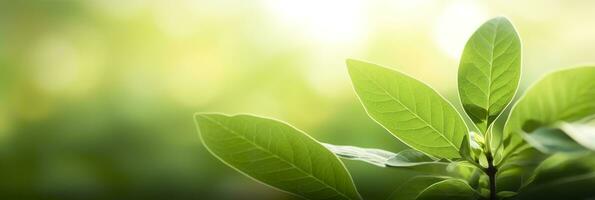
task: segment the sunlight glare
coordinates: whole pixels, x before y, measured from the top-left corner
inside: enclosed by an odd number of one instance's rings
[[[365,11],[363,1],[359,0],[330,0],[326,1],[306,0],[301,1],[285,0],[271,0],[267,2],[276,19],[282,24],[289,26],[289,28],[299,34],[300,32],[320,42],[337,43],[345,43],[356,40],[364,35]]]
[[[458,60],[461,55],[468,38],[473,32],[486,18],[486,14],[485,10],[474,3],[470,1],[460,1],[447,6],[443,11],[436,22],[434,33],[434,37],[439,48],[446,54],[453,59]]]

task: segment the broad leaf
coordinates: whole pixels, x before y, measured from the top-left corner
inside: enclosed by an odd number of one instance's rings
[[[459,179],[448,179],[436,183],[428,187],[420,193],[416,199],[421,200],[470,200],[479,199],[480,195],[464,181]]]
[[[423,190],[424,191],[428,187],[438,182],[448,179],[448,177],[434,176],[418,176],[410,179],[404,183],[399,186],[391,195],[388,199],[391,200],[415,200]]]
[[[519,191],[519,199],[583,199],[595,197],[595,191],[593,187],[595,184],[595,154],[590,154],[576,155],[560,154],[552,156],[542,163],[536,170],[531,182]]]
[[[490,20],[483,24],[469,39],[464,49],[459,67],[458,78],[459,93],[464,109],[480,131],[484,134],[489,126],[509,103],[512,99],[518,87],[520,77],[521,65],[521,46],[519,36],[511,23],[505,17],[499,17]]]
[[[461,157],[460,149],[462,145],[470,145],[462,141],[468,132],[464,121],[451,104],[429,86],[403,73],[373,64],[354,60],[347,60],[348,69],[356,92],[370,117],[376,121],[404,143],[417,150],[438,158],[452,159]]]
[[[249,115],[241,115],[229,116],[218,114],[197,114],[195,117],[202,141],[209,151],[223,162],[246,175],[273,187],[310,199],[350,199],[357,200],[361,199],[354,185],[352,178],[340,160],[331,152],[316,141],[299,130],[283,122]]]
[[[595,67],[590,66],[588,67],[582,67],[566,69],[551,73],[547,75],[528,89],[526,93],[522,96],[512,109],[508,119],[504,128],[506,150],[505,154],[512,154],[514,148],[522,145],[521,134],[530,133],[541,127],[549,126],[560,121],[575,121],[591,115],[595,114],[595,80]]]

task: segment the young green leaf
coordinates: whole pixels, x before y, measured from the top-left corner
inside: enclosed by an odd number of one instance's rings
[[[595,67],[591,66],[566,69],[554,72],[547,75],[528,89],[526,93],[522,96],[512,109],[504,128],[505,139],[507,147],[505,154],[513,153],[511,150],[523,143],[519,139],[522,134],[534,132],[538,128],[552,125],[557,122],[562,121],[575,121],[586,117],[595,114],[595,80]]]
[[[433,184],[422,191],[416,199],[419,200],[472,200],[479,199],[480,196],[479,193],[469,186],[465,181],[458,179],[447,179]]]
[[[469,39],[464,49],[460,63],[458,74],[459,94],[464,108],[466,112],[481,132],[485,133],[489,126],[509,103],[512,99],[517,89],[520,78],[521,66],[521,43],[518,35],[512,24],[505,17],[498,17],[488,21],[478,28],[476,32]]]
[[[391,195],[388,199],[391,200],[415,200],[424,189],[438,182],[448,179],[448,177],[434,176],[418,176],[410,179],[404,183],[399,186]]]
[[[461,157],[460,148],[464,145],[470,144],[462,142],[468,132],[463,120],[450,103],[429,86],[403,73],[373,64],[354,60],[348,60],[347,65],[355,90],[367,112],[371,117],[400,140],[414,149],[439,158],[453,159]]]
[[[220,114],[196,114],[195,118],[202,141],[209,151],[224,163],[252,178],[279,189],[310,199],[342,199],[357,200],[361,199],[354,185],[352,178],[340,160],[331,152],[312,138],[308,136],[301,131],[283,122],[249,115],[242,115],[228,116]]]

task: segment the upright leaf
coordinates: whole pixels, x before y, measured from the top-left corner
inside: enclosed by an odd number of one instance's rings
[[[512,99],[518,87],[520,77],[521,65],[521,45],[519,37],[512,24],[505,17],[499,17],[490,20],[483,24],[469,39],[464,49],[460,63],[458,75],[459,93],[464,109],[480,131],[484,134],[488,127],[509,103]]]
[[[294,127],[279,121],[248,115],[241,115],[229,116],[218,114],[196,114],[195,118],[203,143],[212,154],[226,164],[252,178],[279,189],[310,199],[344,199],[357,200],[361,199],[354,185],[352,178],[340,160],[330,151],[313,139]]]
[[[435,157],[451,159],[462,157],[460,151],[462,145],[470,145],[462,141],[468,132],[464,121],[451,104],[429,86],[403,73],[373,64],[349,59],[347,63],[350,75],[356,92],[370,117],[376,121],[404,143],[415,149]]]
[[[513,149],[523,143],[519,139],[522,134],[531,133],[541,127],[550,126],[559,121],[574,121],[579,120],[591,115],[595,114],[595,80],[595,67],[591,66],[566,69],[550,73],[530,87],[524,95],[519,100],[512,109],[504,128],[505,140],[507,145],[505,154],[510,154]]]
[[[480,195],[464,181],[459,179],[448,179],[436,183],[428,187],[420,193],[416,199],[421,200],[472,200],[479,199]]]

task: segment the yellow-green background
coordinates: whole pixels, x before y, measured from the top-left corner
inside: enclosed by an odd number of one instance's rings
[[[212,111],[231,113],[252,113],[285,120],[323,142],[382,148],[397,151],[405,147],[367,117],[352,90],[344,64],[345,58],[358,58],[399,69],[428,83],[459,106],[456,90],[456,75],[459,55],[468,36],[486,19],[502,15],[509,17],[520,33],[523,44],[523,69],[521,91],[547,71],[595,61],[595,1],[513,0],[486,1],[394,0],[390,1],[338,0],[253,0],[121,0],[68,1],[48,0],[0,0],[0,195],[9,199],[236,199],[290,199],[288,195],[261,185],[235,172],[208,154],[199,141],[192,117],[193,112]],[[351,161],[346,161],[363,195],[372,199],[382,199],[412,174],[406,170],[383,169]]]

